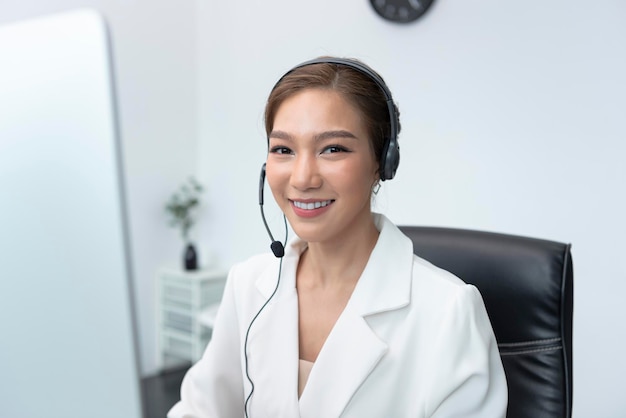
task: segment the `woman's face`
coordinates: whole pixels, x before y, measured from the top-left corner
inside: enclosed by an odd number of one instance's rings
[[[269,150],[266,169],[268,183],[275,199],[298,236],[308,242],[327,242],[339,239],[350,239],[352,233],[358,231],[372,221],[370,203],[372,187],[378,178],[378,168],[367,133],[358,110],[334,90],[308,89],[288,98],[279,107],[274,120],[273,129],[269,136]]]

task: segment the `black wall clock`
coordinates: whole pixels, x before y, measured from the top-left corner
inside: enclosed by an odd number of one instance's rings
[[[412,22],[423,16],[430,7],[434,0],[369,0],[372,6],[378,15],[387,20],[398,23],[407,23]]]

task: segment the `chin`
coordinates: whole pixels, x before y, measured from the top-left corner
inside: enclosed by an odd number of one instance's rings
[[[295,234],[301,239],[306,242],[310,243],[315,242],[319,242],[323,241],[328,238],[327,234],[323,233],[324,228],[322,228],[319,226],[307,225],[303,225],[300,223],[294,223],[290,222],[291,227]]]

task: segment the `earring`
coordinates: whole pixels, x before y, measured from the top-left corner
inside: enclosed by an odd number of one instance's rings
[[[381,185],[380,181],[377,181],[374,185],[372,189],[372,191],[374,195],[377,195],[381,187]]]

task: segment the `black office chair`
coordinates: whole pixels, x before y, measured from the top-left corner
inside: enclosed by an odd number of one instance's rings
[[[506,374],[509,394],[508,418],[570,418],[572,411],[572,333],[573,311],[573,275],[570,245],[544,240],[488,232],[430,227],[400,226],[401,230],[413,241],[415,254],[475,285],[481,293],[494,330]]]

